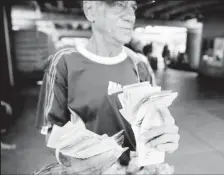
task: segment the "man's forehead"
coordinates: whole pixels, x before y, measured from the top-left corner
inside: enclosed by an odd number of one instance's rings
[[[105,2],[110,3],[120,2],[123,3],[130,3],[136,5],[137,5],[137,4],[136,0],[131,0],[127,1],[123,0],[124,1],[120,0],[105,0]]]
[[[94,2],[103,2],[108,4],[109,5],[113,5],[117,3],[128,4],[132,6],[136,6],[137,7],[138,6],[138,2],[135,0],[131,0],[127,1],[123,0],[101,0],[97,1]],[[86,4],[93,2],[93,0],[83,0],[83,6],[86,2]]]
[[[127,1],[123,0],[99,0],[101,1],[112,4],[112,3],[119,2],[127,3],[127,2],[137,5],[137,1],[135,0],[131,0]],[[82,2],[90,2],[93,0],[85,0]]]

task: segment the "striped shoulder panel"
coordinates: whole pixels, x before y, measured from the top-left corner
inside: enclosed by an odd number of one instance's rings
[[[53,67],[56,65],[63,56],[64,55],[70,54],[71,53],[76,52],[78,51],[74,48],[65,48],[63,49],[62,49],[58,51],[54,54],[51,56],[49,57],[51,57],[49,61],[50,61],[49,68],[49,72],[51,72]]]
[[[45,112],[44,116],[47,117],[51,109],[54,98],[54,90],[53,92],[54,87],[55,79],[57,71],[56,67],[61,58],[63,58],[64,55],[67,55],[78,51],[74,48],[65,48],[60,50],[51,58],[48,73],[49,71],[49,76],[47,76],[47,80],[46,99],[46,105]]]

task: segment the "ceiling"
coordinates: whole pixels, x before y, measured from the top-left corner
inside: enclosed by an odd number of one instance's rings
[[[207,17],[211,15],[222,16],[224,16],[224,1],[222,0],[153,0],[155,1],[150,1],[146,4],[139,8],[137,12],[137,16],[140,18],[160,19],[165,20],[184,20],[193,18],[197,18],[200,20],[202,20]]]
[[[143,19],[174,20],[181,20],[181,21],[193,18],[198,18],[201,22],[205,19],[210,16],[220,16],[224,18],[224,0],[137,0],[139,5],[139,9],[135,12],[138,19]],[[37,0],[37,4],[40,8],[42,12],[51,13],[73,14],[83,16],[83,12],[81,6],[82,1],[78,0],[65,0],[61,1],[53,0],[44,0],[46,1]],[[35,5],[34,1],[27,1],[27,3]]]

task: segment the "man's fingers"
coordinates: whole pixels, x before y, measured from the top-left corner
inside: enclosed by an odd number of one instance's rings
[[[165,175],[169,174],[173,174],[174,172],[174,168],[173,166],[169,166],[166,162],[165,164],[161,164],[146,166],[138,173],[135,174],[139,174],[143,175],[148,174],[161,174],[159,175],[164,174],[164,175],[167,174]]]
[[[151,166],[147,166],[140,168],[142,169],[138,169],[140,170],[134,174],[138,175],[145,175],[147,174],[151,175],[156,173],[158,168],[157,169],[157,165],[149,165]]]
[[[165,143],[167,144],[162,144],[157,146],[156,148],[158,151],[172,153],[177,150],[179,145],[177,144],[179,143]]]
[[[135,157],[130,160],[132,161],[130,161],[126,171],[128,175],[129,174],[135,174],[139,171],[139,167],[137,166],[138,162],[138,158],[136,157]]]
[[[149,142],[152,147],[155,147],[162,144],[171,143],[178,143],[178,142],[180,138],[179,134],[166,134],[162,135],[154,139]]]
[[[141,135],[141,139],[146,142],[148,142],[155,138],[156,137],[160,136],[164,134],[174,134],[178,133],[179,129],[176,125],[166,125],[168,126],[164,126],[154,127],[147,131],[142,134]]]

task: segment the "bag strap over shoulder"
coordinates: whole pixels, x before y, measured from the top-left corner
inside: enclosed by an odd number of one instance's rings
[[[127,55],[131,60],[133,64],[137,75],[138,81],[139,83],[140,81],[140,77],[138,69],[138,66],[137,65],[140,60],[138,58],[137,54],[130,49],[124,46],[124,49]]]
[[[150,64],[148,62],[146,57],[143,56],[145,55],[138,54],[133,51],[130,49],[124,46],[124,49],[130,60],[131,59],[132,61],[138,78],[138,82],[142,81],[140,80],[146,81],[144,80],[150,78],[150,82],[152,86],[157,86],[155,76]],[[145,70],[141,70],[145,72],[144,75],[149,76],[151,77],[143,77],[142,78],[143,74],[139,72],[139,69],[141,69],[141,66],[139,65],[144,65],[143,67],[147,68]]]

